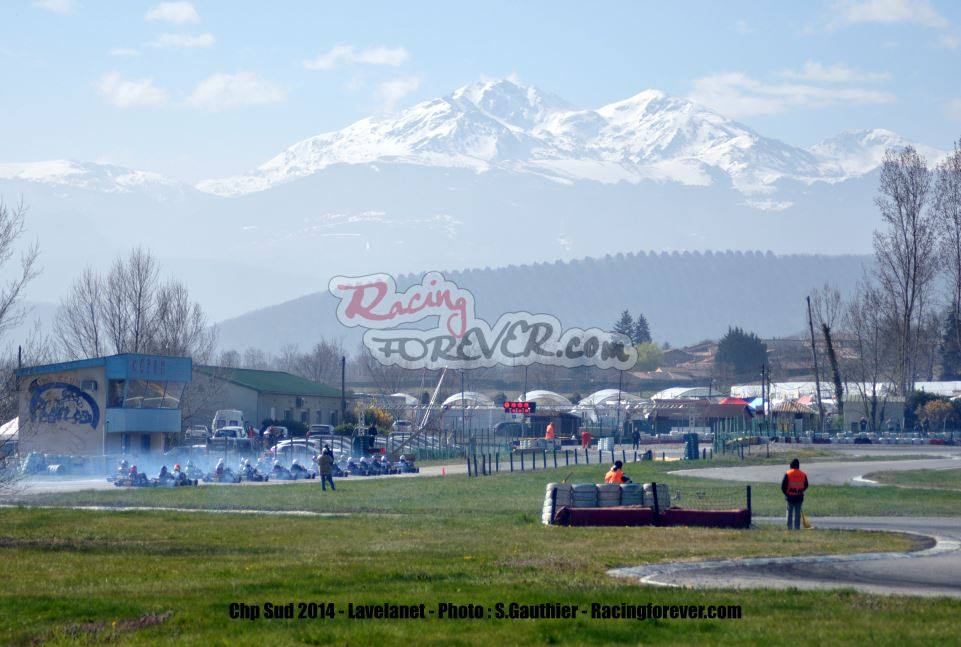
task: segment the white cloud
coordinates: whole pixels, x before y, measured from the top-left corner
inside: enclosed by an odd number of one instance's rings
[[[113,48],[109,51],[109,55],[113,56],[122,57],[135,57],[140,55],[140,51],[134,48],[116,47],[118,48]]]
[[[336,45],[329,51],[303,63],[305,68],[313,70],[332,70],[342,64],[352,64],[375,65],[397,67],[409,60],[410,56],[408,51],[402,47],[393,47],[381,46],[359,50],[350,45]]]
[[[827,66],[811,60],[805,62],[802,70],[784,70],[780,73],[781,77],[791,79],[827,83],[864,82],[877,82],[889,80],[890,75],[886,73],[867,73],[856,70],[839,63]]]
[[[950,119],[961,122],[961,98],[949,99],[944,104],[944,112]]]
[[[148,11],[145,17],[146,20],[151,21],[167,22],[175,24],[196,23],[200,21],[200,17],[194,6],[191,2],[181,1],[175,1],[173,2],[163,2],[152,7]]]
[[[168,96],[166,91],[155,86],[152,79],[148,78],[125,80],[116,72],[111,72],[104,75],[100,81],[95,84],[102,97],[111,105],[122,108],[158,106],[167,102]]]
[[[73,0],[33,0],[33,5],[38,8],[48,11],[65,15],[73,12],[75,8],[75,4]]]
[[[235,74],[215,74],[201,81],[186,100],[186,105],[212,111],[219,111],[249,105],[258,105],[284,102],[287,93],[281,88],[249,72],[242,72]]]
[[[215,41],[214,37],[210,32],[197,35],[170,33],[166,33],[159,35],[152,44],[153,47],[186,49],[195,48],[204,48],[211,47]]]
[[[379,84],[376,90],[375,95],[385,111],[390,112],[394,110],[397,103],[405,97],[419,88],[421,81],[419,77],[401,77]]]
[[[956,49],[961,46],[961,35],[955,34],[941,34],[936,43],[938,47],[946,49]]]
[[[832,8],[834,16],[828,26],[833,28],[862,23],[914,23],[930,27],[942,28],[948,26],[949,22],[936,11],[927,0],[842,0],[834,4]]]
[[[821,108],[840,103],[855,104],[874,104],[894,101],[895,97],[891,93],[854,87],[823,87],[810,84],[794,83],[781,83],[769,84],[752,78],[740,72],[727,72],[694,79],[688,98],[697,103],[708,106],[727,116],[736,118],[783,113],[794,109]]]

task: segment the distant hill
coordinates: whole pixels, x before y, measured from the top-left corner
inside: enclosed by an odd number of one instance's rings
[[[770,252],[727,252],[628,253],[569,261],[445,272],[446,276],[474,293],[478,315],[492,321],[505,311],[522,310],[555,314],[565,326],[611,326],[624,308],[647,315],[655,341],[678,345],[721,336],[730,325],[739,325],[769,338],[801,331],[804,324],[804,295],[829,281],[846,294],[851,292],[873,259],[865,255],[777,255]],[[242,350],[250,346],[273,352],[288,342],[307,347],[322,337],[342,340],[351,352],[361,336],[341,326],[335,319],[336,300],[323,291],[255,311],[218,324],[221,348]],[[397,278],[402,287],[419,280],[419,275],[409,274]]]

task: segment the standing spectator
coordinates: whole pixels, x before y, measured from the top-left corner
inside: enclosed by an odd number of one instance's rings
[[[586,450],[588,449],[592,440],[592,436],[590,432],[585,429],[581,434],[581,444],[583,449]]]
[[[867,424],[868,424],[866,419],[863,415],[860,419],[859,423],[860,431],[861,433],[865,433],[867,430]]]
[[[545,439],[550,440],[555,440],[555,429],[552,420],[547,425],[545,435]]]
[[[329,445],[325,445],[322,452],[317,459],[318,471],[321,481],[323,491],[326,491],[326,486],[329,482],[332,491],[336,491],[333,480],[333,464],[334,464],[332,451]]]
[[[632,440],[633,450],[638,450],[640,443],[640,434],[639,430],[635,427],[632,433]]]
[[[787,503],[787,528],[797,530],[801,528],[801,518],[804,493],[809,486],[807,475],[800,468],[799,460],[795,457],[790,464],[790,468],[785,474],[782,480],[781,487]]]

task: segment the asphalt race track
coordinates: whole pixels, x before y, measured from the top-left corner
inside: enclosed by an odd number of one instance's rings
[[[916,552],[726,560],[648,565],[612,570],[611,575],[635,579],[647,585],[682,586],[705,588],[772,588],[793,587],[801,589],[851,588],[870,593],[961,597],[961,518],[927,517],[827,517],[810,519],[814,527],[832,529],[860,529],[911,533],[924,537],[925,546]],[[864,461],[815,461],[801,464],[812,484],[847,484],[871,486],[872,482],[859,479],[864,474],[876,471],[961,468],[961,453],[957,448],[909,447],[845,448],[841,454],[891,456],[894,460]],[[779,482],[787,465],[767,465],[679,470],[670,474],[749,482]],[[896,455],[932,455],[929,459],[896,460]],[[755,518],[756,523],[783,524],[784,518]]]
[[[771,558],[693,562],[678,562],[617,569],[608,572],[612,575],[634,579],[648,585],[706,588],[779,588],[818,589],[851,588],[870,593],[961,597],[961,519],[932,517],[926,518],[881,517],[869,518],[835,517],[810,519],[813,525],[820,528],[880,530],[917,533],[930,537],[927,548],[911,553],[881,553],[838,556]],[[756,519],[760,523],[784,523],[781,518]]]
[[[906,446],[865,450],[849,450],[840,452],[855,455],[892,456],[892,460],[848,461],[843,460],[802,462],[801,469],[807,474],[812,487],[822,484],[841,485],[845,484],[872,485],[858,478],[865,474],[880,471],[895,471],[925,469],[961,469],[961,451],[955,447],[923,449],[918,447]],[[783,453],[785,459],[783,465],[756,465],[729,467],[689,469],[673,471],[669,474],[725,480],[780,483],[790,458],[790,451]],[[930,454],[932,458],[897,460],[898,455],[922,455]]]

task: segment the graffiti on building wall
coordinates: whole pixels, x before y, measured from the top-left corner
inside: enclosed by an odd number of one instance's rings
[[[100,417],[100,410],[94,398],[76,386],[65,382],[52,382],[41,385],[31,385],[31,396],[29,408],[31,421],[54,424],[59,423],[82,425],[89,425],[96,430]]]

